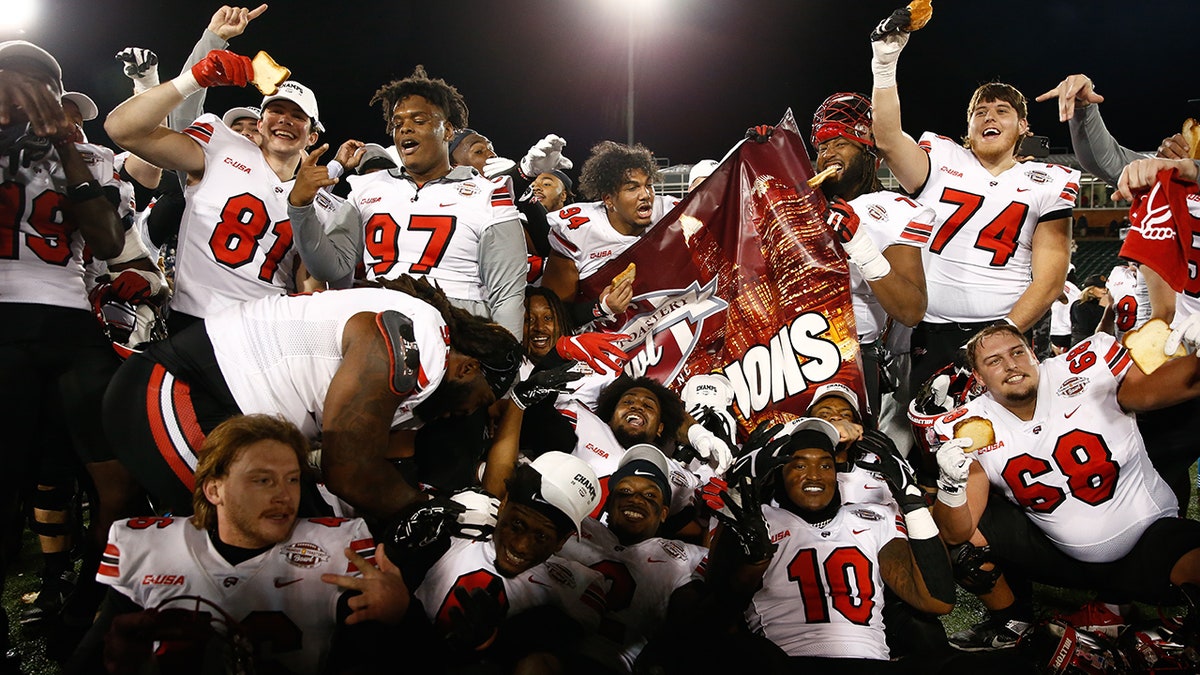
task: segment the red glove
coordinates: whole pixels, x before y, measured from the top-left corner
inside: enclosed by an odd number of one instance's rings
[[[208,53],[206,57],[192,67],[191,72],[201,87],[226,86],[235,86],[244,87],[253,77],[253,66],[250,58],[224,50],[213,50]]]
[[[746,133],[746,138],[761,144],[767,142],[775,130],[773,126],[764,124],[760,124],[748,129]]]
[[[564,358],[587,363],[592,369],[598,372],[607,369],[618,372],[630,357],[613,343],[622,340],[629,339],[630,335],[589,332],[574,336],[561,336],[556,344],[556,352]]]
[[[858,232],[860,220],[852,206],[838,196],[829,207],[827,222],[841,243],[845,244],[851,241]]]
[[[123,271],[112,280],[110,288],[111,294],[118,299],[132,303],[143,302],[154,294],[154,290],[146,277],[135,270],[130,269]]]

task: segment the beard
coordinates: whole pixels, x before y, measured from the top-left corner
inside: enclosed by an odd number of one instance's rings
[[[446,414],[455,412],[467,401],[470,395],[470,387],[466,383],[444,379],[430,396],[415,407],[414,411],[421,420],[428,421],[438,418]]]
[[[624,427],[612,428],[614,436],[618,441],[622,447],[627,448],[639,443],[647,443],[655,446],[655,435],[648,428],[640,432],[634,432]]]
[[[848,201],[866,193],[873,182],[874,172],[873,159],[869,163],[870,154],[864,150],[855,155],[845,167],[841,174],[822,183],[821,188],[827,198],[831,200],[837,196]]]

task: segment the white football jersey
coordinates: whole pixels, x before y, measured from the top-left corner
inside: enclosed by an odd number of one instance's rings
[[[601,574],[578,563],[553,555],[545,562],[513,578],[504,577],[495,566],[496,552],[494,542],[454,538],[449,549],[429,570],[421,583],[412,593],[422,604],[428,619],[443,632],[449,631],[449,609],[458,605],[452,591],[457,587],[469,590],[503,587],[498,599],[507,616],[514,616],[532,608],[548,605],[556,605],[590,632],[598,627],[605,606],[604,585]]]
[[[1077,199],[1080,171],[1062,166],[1032,161],[1021,162],[996,177],[983,167],[971,151],[949,138],[925,132],[918,143],[930,156],[929,177],[917,198],[920,203],[936,210],[936,225],[924,255],[928,302],[926,320],[935,323],[991,321],[1005,317],[1031,282],[1032,239],[1039,222],[1069,217]]]
[[[864,229],[881,252],[895,245],[911,246],[920,249],[925,247],[933,230],[934,211],[897,192],[880,191],[861,195],[849,202],[860,220],[860,228]],[[857,265],[849,265],[853,308],[859,341],[863,343],[873,342],[879,338],[886,324],[887,314],[877,300],[867,281],[863,277]]]
[[[906,537],[895,513],[875,504],[844,505],[832,520],[819,529],[786,510],[765,504],[762,508],[772,540],[779,545],[763,577],[762,588],[755,593],[745,614],[750,629],[770,640],[790,656],[804,656],[887,660],[889,656],[883,625],[884,587],[879,561],[879,551],[893,539]]]
[[[0,302],[41,304],[69,308],[91,310],[84,279],[86,265],[92,261],[92,255],[75,223],[67,218],[64,207],[67,182],[56,150],[52,146],[44,157],[26,166],[9,166],[12,159],[9,155],[0,156],[0,170],[5,180],[0,186],[0,279]],[[125,184],[115,172],[113,152],[103,146],[76,143],[76,146],[96,181],[105,188],[115,187],[121,190]],[[123,218],[132,212],[128,199],[122,198],[117,214]]]
[[[383,278],[392,279],[404,274],[429,277],[451,298],[484,302],[489,298],[480,271],[480,242],[485,231],[493,225],[519,218],[513,199],[511,181],[507,176],[492,182],[469,169],[460,167],[443,178],[431,181],[418,188],[411,178],[397,171],[380,171],[364,176],[348,177],[353,188],[348,200],[358,212],[364,231],[363,259],[368,279]]]
[[[613,257],[618,255],[638,241],[681,201],[673,196],[655,195],[650,226],[640,235],[624,235],[613,228],[608,219],[607,212],[603,202],[578,203],[567,206],[556,213],[547,214],[547,220],[550,226],[549,240],[553,250],[574,261],[580,280],[589,277]]]
[[[578,562],[602,574],[606,584],[606,612],[599,630],[586,638],[580,651],[614,670],[632,672],[634,662],[649,638],[654,635],[665,620],[670,595],[678,588],[696,579],[703,579],[708,552],[706,548],[678,541],[655,537],[627,547],[621,545],[613,533],[596,519],[583,520],[581,538],[570,538],[559,553],[562,557]]]
[[[596,416],[593,412],[578,401],[571,401],[559,410],[574,425],[578,443],[571,454],[584,460],[595,472],[600,482],[602,492],[599,505],[590,515],[594,518],[599,518],[609,493],[608,479],[617,469],[626,449],[617,441],[609,425]],[[670,471],[668,478],[672,487],[670,514],[676,514],[692,504],[694,491],[701,485],[700,477],[668,456],[667,460]]]
[[[1148,289],[1140,269],[1125,265],[1117,265],[1112,270],[1108,278],[1106,286],[1110,294],[1114,316],[1114,328],[1116,337],[1119,341],[1126,332],[1138,328],[1151,318],[1151,309]]]
[[[1120,409],[1116,393],[1133,360],[1127,351],[1110,334],[1097,333],[1064,354],[1041,363],[1038,397],[1033,420],[1021,421],[986,393],[936,421],[933,430],[941,442],[952,436],[955,421],[976,415],[992,422],[996,442],[969,455],[981,464],[992,486],[1018,505],[1057,547],[1074,559],[1086,562],[1110,562],[1126,555],[1153,521],[1178,514],[1175,496],[1150,463],[1134,415]]]
[[[291,224],[287,212],[287,198],[293,186],[294,180],[281,181],[253,142],[228,128],[214,114],[204,114],[182,132],[200,145],[205,154],[205,169],[201,181],[185,188],[186,208],[181,222],[176,253],[175,290],[171,305],[175,310],[203,319],[216,311],[237,303],[294,291],[298,254],[293,245]]]
[[[1080,298],[1081,291],[1073,282],[1064,282],[1063,294],[1066,298],[1065,302],[1056,300],[1051,307],[1051,323],[1050,336],[1069,336],[1071,332],[1070,306]]]
[[[855,464],[847,471],[837,471],[837,477],[839,493],[843,504],[874,504],[886,507],[897,515],[901,513],[885,477]]]
[[[447,328],[438,310],[407,293],[380,288],[354,288],[291,296],[276,296],[236,305],[206,318],[205,326],[223,376],[242,414],[262,413],[280,415],[298,426],[307,437],[315,439],[321,430],[324,400],[333,377],[342,363],[342,333],[347,322],[358,313],[400,312],[412,320],[421,363],[416,389],[405,398],[393,417],[393,429],[414,422],[414,408],[435,390],[444,377],[449,348]]]
[[[373,564],[375,544],[362,519],[320,518],[298,520],[290,538],[258,556],[233,566],[216,551],[207,531],[195,528],[188,518],[136,518],[113,523],[96,579],[114,588],[144,609],[156,608],[172,598],[185,595],[200,596],[218,605],[240,623],[257,647],[270,645],[271,653],[262,655],[297,673],[321,673],[337,623],[337,602],[343,590],[320,580],[322,573],[362,575],[343,553],[348,546]],[[177,601],[167,607],[194,608],[195,602]]]

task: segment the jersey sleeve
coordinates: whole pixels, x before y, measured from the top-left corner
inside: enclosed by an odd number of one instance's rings
[[[1094,335],[1076,345],[1060,358],[1066,359],[1072,372],[1084,373],[1084,371],[1097,372],[1102,369],[1110,374],[1118,386],[1133,365],[1132,357],[1128,351],[1113,335],[1101,332]],[[1089,352],[1092,356],[1086,356]]]
[[[378,566],[375,557],[376,544],[366,525],[365,521],[359,518],[353,518],[342,526],[349,528],[350,541],[346,546],[366,560],[368,564]],[[362,571],[357,568],[353,562],[348,562],[345,574],[356,576],[362,576]]]
[[[1077,202],[1081,174],[1079,170],[1055,164],[1042,164],[1044,173],[1049,175],[1052,180],[1044,195],[1039,216],[1039,222],[1070,217]]]
[[[212,141],[217,128],[224,125],[216,115],[210,113],[202,115],[185,128],[183,129],[183,133],[191,138],[203,147],[207,147]]]
[[[510,176],[501,176],[489,181],[492,187],[490,198],[491,217],[487,226],[511,220],[519,220],[520,216],[515,205],[513,185]]]
[[[116,521],[110,528],[109,537],[102,555],[96,578],[98,582],[112,587],[141,606],[145,606],[145,599],[139,591],[141,586],[133,583],[132,578],[136,573],[138,554],[138,546],[142,542],[128,526],[128,521]]]
[[[549,225],[549,240],[552,250],[569,259],[575,261],[578,268],[581,248],[574,235],[580,225],[586,223],[587,217],[579,214],[579,206],[568,206],[555,213],[547,214],[547,221]],[[570,215],[574,209],[575,215]],[[584,223],[578,223],[580,219]]]

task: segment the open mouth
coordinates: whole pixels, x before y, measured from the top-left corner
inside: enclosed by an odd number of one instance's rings
[[[530,338],[530,346],[538,350],[547,349],[550,344],[550,337],[545,335],[538,335]]]
[[[639,509],[628,507],[622,507],[620,510],[622,517],[629,522],[641,522],[647,518],[647,514]]]
[[[993,138],[1001,136],[1001,132],[998,128],[992,127],[988,127],[983,130],[982,136],[985,138]]]
[[[527,566],[530,561],[526,558],[521,556],[508,549],[506,549],[501,553],[499,555],[507,565],[516,568],[523,568]]]
[[[402,154],[412,154],[419,146],[419,142],[413,139],[406,139],[399,144],[399,148]]]
[[[631,412],[626,414],[623,420],[626,425],[638,428],[644,428],[646,425],[646,420],[644,416],[636,412]]]
[[[819,494],[825,491],[824,485],[817,483],[806,483],[802,485],[802,491],[806,494]]]
[[[639,205],[636,211],[637,216],[642,219],[648,219],[652,216],[653,206],[649,203],[644,203]]]

